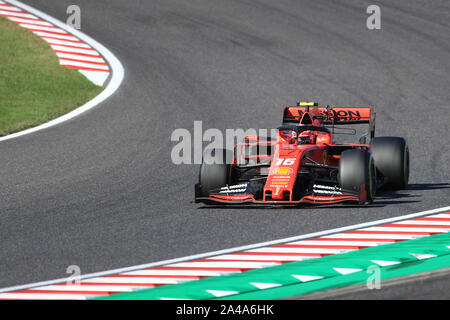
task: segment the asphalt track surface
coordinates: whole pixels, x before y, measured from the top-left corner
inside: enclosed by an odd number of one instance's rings
[[[125,67],[125,80],[116,94],[94,109],[68,122],[40,132],[0,143],[0,240],[0,287],[65,277],[68,265],[79,265],[83,274],[184,256],[371,221],[449,205],[450,185],[449,117],[450,85],[450,3],[446,1],[376,1],[381,8],[381,30],[368,30],[366,9],[371,1],[196,1],[119,1],[80,1],[82,30],[114,52]],[[170,156],[173,145],[169,138],[176,128],[185,128],[193,132],[194,120],[203,120],[203,128],[270,128],[280,124],[282,106],[295,103],[301,97],[313,99],[323,104],[375,106],[377,113],[377,134],[403,136],[408,139],[411,153],[411,173],[409,190],[381,195],[371,207],[358,208],[341,206],[297,209],[208,208],[192,203],[199,165],[173,165]],[[25,2],[63,21],[67,18],[66,9],[72,0],[29,0]]]

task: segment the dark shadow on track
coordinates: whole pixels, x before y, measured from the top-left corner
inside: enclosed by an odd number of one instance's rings
[[[407,190],[422,190],[420,191],[428,190],[445,189],[450,188],[450,184],[448,183],[434,183],[429,184],[409,184]]]

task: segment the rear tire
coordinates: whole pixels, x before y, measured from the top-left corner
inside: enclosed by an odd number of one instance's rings
[[[400,137],[378,137],[373,139],[371,146],[376,168],[385,179],[385,186],[392,188],[396,190],[401,190],[407,187],[409,179],[409,150],[408,145],[405,139]]]
[[[228,154],[228,159],[233,159],[231,151],[224,149],[212,149],[211,152],[205,152],[203,156],[203,162],[201,165],[199,175],[199,181],[201,188],[202,193],[206,194],[210,191],[218,188],[223,187],[232,183],[232,165],[226,162]],[[214,159],[218,163],[212,163]]]
[[[339,164],[339,173],[338,177],[341,188],[358,192],[360,192],[362,186],[365,185],[365,191],[366,201],[370,203],[374,202],[376,191],[376,181],[374,159],[369,151],[360,149],[352,149],[342,152]]]

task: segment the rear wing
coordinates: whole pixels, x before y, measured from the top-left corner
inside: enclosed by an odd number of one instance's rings
[[[285,107],[283,113],[283,124],[298,124],[305,112],[309,112],[315,118],[320,120],[325,125],[340,125],[363,124],[369,124],[370,128],[371,138],[373,138],[375,133],[375,119],[376,115],[372,107],[328,107],[318,106],[317,103],[299,103],[299,106],[293,106]]]

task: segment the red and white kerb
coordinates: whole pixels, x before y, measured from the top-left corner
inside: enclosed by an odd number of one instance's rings
[[[97,51],[87,44],[66,31],[18,8],[0,0],[0,14],[8,19],[29,30],[47,42],[58,57],[60,65],[71,69],[75,69],[86,77],[96,85],[102,86],[108,78],[110,71],[109,67],[101,55]]]

